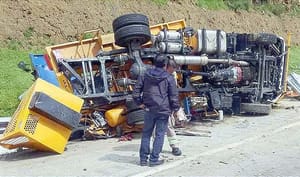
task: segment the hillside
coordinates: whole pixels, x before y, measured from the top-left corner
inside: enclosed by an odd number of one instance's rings
[[[292,40],[292,44],[300,45],[300,18],[288,16],[278,16],[262,11],[257,12],[252,10],[248,11],[211,10],[204,9],[196,5],[196,1],[192,0],[170,0],[164,5],[159,4],[149,0],[130,1],[126,0],[47,0],[40,1],[38,0],[20,0],[8,1],[0,0],[0,10],[0,40],[8,43],[12,41],[16,41],[21,44],[24,40],[29,41],[28,45],[42,45],[55,44],[63,42],[75,40],[77,34],[89,29],[101,28],[103,33],[112,32],[112,28],[111,24],[114,18],[126,13],[136,12],[146,14],[149,18],[151,24],[153,24],[180,19],[185,19],[187,24],[195,28],[220,29],[229,32],[268,32],[275,33],[285,38],[288,31],[293,33]]]

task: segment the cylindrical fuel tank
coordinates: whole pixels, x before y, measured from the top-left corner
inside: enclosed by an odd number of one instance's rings
[[[157,36],[157,40],[160,41],[179,41],[183,38],[182,37],[181,33],[174,31],[160,31]]]
[[[176,53],[181,53],[183,49],[183,45],[181,43],[169,42],[160,42],[159,44],[159,48],[160,52],[165,53],[175,54]]]
[[[201,29],[197,31],[196,37],[198,42],[198,46],[195,52],[199,53],[212,54],[218,54],[225,53],[227,48],[226,39],[226,34],[224,31],[218,30],[211,30]]]

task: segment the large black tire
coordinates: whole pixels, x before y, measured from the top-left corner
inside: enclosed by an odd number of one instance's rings
[[[73,129],[69,138],[69,141],[80,139],[82,139],[83,136],[85,131],[85,130],[88,128],[82,125],[79,125],[79,126]]]
[[[123,130],[121,126],[120,125],[116,127],[116,135],[117,137],[121,137],[123,134]]]
[[[143,110],[136,110],[138,111],[131,112],[127,114],[127,121],[128,125],[134,125],[135,123],[139,123],[140,125],[140,122],[144,121],[144,119],[145,111]]]
[[[241,112],[248,113],[252,113],[266,115],[270,114],[271,110],[272,109],[271,104],[267,104],[253,103],[241,103]]]
[[[138,25],[144,25],[149,27],[149,22],[148,17],[142,14],[125,14],[127,15],[123,15],[115,19],[112,24],[113,28],[114,33],[115,32],[119,29],[125,26],[137,24]]]
[[[119,29],[114,33],[115,41],[116,44],[122,47],[129,47],[127,46],[131,43],[130,42],[134,41],[140,44],[141,45],[147,43],[151,38],[150,28],[148,26],[144,25],[139,25],[133,24],[135,25],[131,25],[125,26]]]

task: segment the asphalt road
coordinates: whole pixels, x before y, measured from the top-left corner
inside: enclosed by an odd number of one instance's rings
[[[93,141],[75,142],[69,142],[67,149],[63,154],[59,155],[48,153],[29,150],[7,152],[2,149],[2,155],[0,155],[0,176],[88,176],[225,176],[300,176],[300,170],[300,101],[288,100],[282,100],[279,107],[272,110],[271,114],[267,116],[239,116],[225,117],[224,121],[220,122],[194,122],[190,130],[197,131],[202,134],[207,136],[178,136],[181,144],[183,155],[179,157],[175,157],[171,154],[167,142],[165,143],[162,156],[167,162],[159,167],[142,167],[138,166],[138,150],[140,141],[139,134],[135,134],[134,140],[126,142],[119,142],[115,139]]]
[[[300,128],[299,130],[300,124],[298,123],[290,127],[283,129],[277,129],[269,134],[263,135],[259,137],[254,137],[254,139],[248,139],[245,142],[241,141],[241,144],[234,144],[226,145],[218,151],[211,151],[208,153],[202,154],[188,162],[176,167],[156,173],[155,176],[224,176],[296,176],[300,176]]]

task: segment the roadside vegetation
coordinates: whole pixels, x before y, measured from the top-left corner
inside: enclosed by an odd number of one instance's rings
[[[17,66],[20,61],[24,61],[25,63],[30,64],[29,55],[30,51],[22,50],[17,50],[9,48],[0,48],[0,86],[1,84],[0,91],[0,116],[11,116],[17,107],[19,103],[18,97],[25,91],[29,88],[32,83],[33,78],[30,72],[26,72],[18,68]]]
[[[294,73],[300,74],[300,47],[298,46],[299,47],[295,46],[293,46],[290,48],[290,52],[289,67],[289,73],[296,72]]]
[[[273,14],[279,16],[283,14],[286,14],[294,16],[300,16],[300,2],[297,0],[291,0],[287,3],[283,0],[195,0],[195,2],[198,7],[207,9],[212,10],[219,10],[221,9],[238,11],[241,10],[247,10],[245,11],[253,10],[260,11],[264,13],[268,13]],[[152,0],[156,5],[162,6],[166,5],[170,0]],[[176,2],[180,2],[180,0],[173,0]]]

